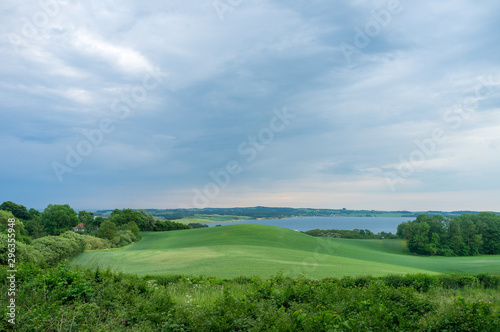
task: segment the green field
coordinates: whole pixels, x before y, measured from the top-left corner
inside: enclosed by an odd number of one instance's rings
[[[220,227],[164,232],[142,232],[143,239],[139,242],[120,249],[86,252],[73,259],[71,264],[86,267],[98,267],[140,275],[153,274],[177,274],[215,276],[221,278],[231,278],[242,275],[268,277],[284,269],[284,274],[291,276],[303,275],[314,279],[333,277],[368,275],[377,276],[390,274],[427,273],[431,274],[449,272],[472,273],[488,272],[494,274],[500,274],[500,256],[448,257],[421,257],[407,254],[404,246],[400,240],[361,240],[322,238],[314,237],[287,229],[278,227],[261,225],[232,225]]]

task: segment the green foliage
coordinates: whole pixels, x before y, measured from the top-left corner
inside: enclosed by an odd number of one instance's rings
[[[32,219],[36,217],[40,217],[41,216],[41,212],[33,208],[30,208],[28,212],[29,214],[29,218],[27,219]]]
[[[83,236],[70,231],[64,233],[59,236],[49,236],[40,238],[33,241],[32,246],[33,252],[35,256],[35,263],[54,265],[64,260],[72,258],[81,253],[85,250],[86,244],[85,238]]]
[[[78,212],[78,215],[79,223],[83,223],[85,227],[85,232],[90,232],[98,228],[99,227],[94,220],[94,215],[92,212],[84,211],[86,210],[82,210]]]
[[[463,288],[469,286],[476,286],[479,282],[477,278],[473,276],[468,275],[456,274],[447,274],[439,277],[442,287],[448,289],[456,289]]]
[[[25,229],[23,222],[14,216],[12,212],[8,211],[0,210],[0,232],[4,233],[5,234],[7,233],[9,228],[10,228],[9,224],[9,220],[15,219],[14,227],[13,228],[15,232],[17,240],[19,241],[21,236],[27,235],[28,233]]]
[[[58,237],[62,238],[66,238],[71,240],[75,242],[77,246],[77,250],[78,252],[82,252],[85,250],[86,246],[86,238],[81,235],[71,231],[68,231],[63,233]]]
[[[103,239],[109,240],[112,247],[122,247],[137,241],[142,238],[140,231],[137,225],[134,221],[131,221],[127,224],[123,224],[118,228],[114,223],[108,219],[102,222],[101,226],[97,232],[97,236]]]
[[[422,329],[428,331],[434,331],[438,332],[445,331],[500,331],[500,317],[498,311],[498,306],[494,306],[490,303],[481,301],[477,302],[467,302],[464,297],[458,296],[451,306],[444,307],[436,313],[432,314],[427,314],[422,321]],[[496,314],[494,311],[496,308]]]
[[[86,243],[85,251],[86,250],[99,250],[112,248],[112,244],[109,240],[96,237],[89,235],[83,235],[85,239]]]
[[[199,223],[188,223],[189,226],[194,229],[195,228],[200,228],[209,227],[208,225]]]
[[[421,215],[417,216],[416,220],[403,223],[398,226],[397,236],[408,240],[408,249],[412,252],[423,255],[460,256],[468,256],[484,254],[500,254],[500,215],[488,212],[482,212],[476,215],[466,214],[456,217],[449,217],[445,218],[440,215],[435,215],[431,217],[427,215]]]
[[[15,263],[24,262],[35,261],[34,255],[31,249],[31,246],[17,241],[12,237],[9,238],[9,234],[0,234],[0,265],[8,265],[9,254],[14,247],[15,251],[16,252],[12,252],[14,255],[12,259],[15,259]],[[15,247],[12,245],[15,244]],[[8,245],[11,244],[11,246]]]
[[[398,237],[389,232],[383,232],[375,234],[369,230],[365,229],[364,230],[360,229],[348,230],[339,230],[333,229],[325,230],[313,229],[315,230],[310,230],[303,233],[313,236],[322,237],[338,238],[355,239],[393,239]]]
[[[112,240],[116,237],[117,233],[117,227],[115,223],[109,220],[105,220],[101,225],[97,233],[97,236],[104,239]]]
[[[90,222],[90,226],[89,230],[92,231],[99,228],[102,223],[105,219],[101,217],[95,217],[91,223]]]
[[[130,222],[134,222],[138,225],[144,225],[145,221],[143,215],[139,212],[137,212],[131,209],[125,209],[121,210],[115,209],[111,214],[111,216],[107,219],[112,222],[119,227],[120,226],[127,224]],[[153,220],[154,222],[154,217]]]
[[[10,201],[5,201],[7,202],[3,202],[0,206],[0,210],[9,211],[17,218],[25,220],[30,219],[30,215],[26,207],[22,205],[20,205]]]
[[[397,287],[390,286],[381,278],[365,277],[353,286],[351,282],[336,279],[314,280],[303,278],[287,278],[281,273],[267,279],[240,277],[230,280],[222,280],[208,277],[174,276],[169,275],[140,277],[124,273],[117,274],[107,270],[81,270],[62,265],[44,269],[31,265],[20,265],[17,274],[16,304],[19,309],[16,316],[16,329],[24,331],[69,330],[84,331],[369,331],[498,331],[500,326],[500,310],[498,301],[494,301],[479,285],[468,287],[469,296],[458,291],[457,295],[443,295],[439,285],[434,286],[438,292],[421,292],[410,286],[401,285]],[[0,301],[6,304],[9,285],[6,281],[7,267],[0,267]],[[11,327],[4,318],[0,323],[0,330],[7,330]]]
[[[139,210],[135,211],[131,209],[125,209],[121,210],[115,209],[111,214],[108,220],[112,221],[119,227],[129,224],[131,222],[135,223],[138,227],[140,231],[167,231],[183,229],[190,229],[191,227],[187,225],[177,222],[156,220],[152,215],[144,210]]]
[[[35,216],[31,219],[25,221],[25,227],[28,232],[29,236],[30,236],[34,239],[35,239],[46,236],[48,234],[47,233],[41,219],[41,215],[36,215],[38,216]]]
[[[165,220],[167,221],[156,221],[155,225],[154,226],[153,231],[169,231],[178,230],[189,229],[192,227],[191,226],[184,224],[176,222]]]
[[[121,232],[116,236],[113,238],[111,242],[117,247],[122,247],[127,245],[133,242],[130,231],[125,231],[127,232]]]
[[[57,235],[65,231],[71,230],[75,226],[79,223],[79,220],[76,212],[67,204],[63,205],[55,205],[49,204],[41,215],[41,220],[46,230],[49,235]]]
[[[126,230],[129,230],[132,234],[132,240],[135,241],[139,240],[142,238],[140,232],[140,230],[138,226],[134,221],[130,221],[126,226]]]

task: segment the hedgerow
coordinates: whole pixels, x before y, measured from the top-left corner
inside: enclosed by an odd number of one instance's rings
[[[241,277],[229,280],[206,277],[152,275],[144,277],[102,270],[71,268],[63,264],[44,268],[31,264],[23,264],[18,267],[16,278],[16,330],[33,331],[79,330],[90,331],[455,331],[498,331],[500,326],[498,298],[487,298],[488,290],[497,293],[499,276],[485,275],[440,275],[436,276],[408,275],[398,279],[394,276],[312,280],[302,277],[294,278],[284,277],[282,273],[268,279]],[[486,298],[479,300],[453,295],[443,301],[442,293],[429,291],[438,290],[446,291],[451,286],[458,295],[462,288]],[[0,272],[1,288],[0,301],[7,302],[7,267],[1,267]],[[13,328],[4,318],[0,324],[0,331]],[[5,318],[8,310],[4,305],[1,310]],[[459,280],[476,280],[465,284]]]

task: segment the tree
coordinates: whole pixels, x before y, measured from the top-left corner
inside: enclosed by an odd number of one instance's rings
[[[41,216],[42,223],[46,230],[49,235],[57,235],[65,231],[70,230],[79,223],[79,220],[76,212],[67,204],[63,205],[54,205],[50,204],[44,211]]]
[[[405,239],[409,239],[412,235],[412,226],[411,228],[412,222],[410,221],[406,222],[404,222],[398,225],[396,235],[401,238]]]
[[[92,230],[91,227],[91,225],[94,219],[94,213],[83,210],[82,210],[78,212],[78,216],[79,222],[84,224],[85,226],[85,230],[88,231]]]
[[[490,212],[481,212],[476,216],[477,220],[476,226],[478,229],[478,231],[482,236],[483,245],[479,250],[481,254],[500,254],[500,216]]]
[[[140,231],[138,226],[134,221],[130,221],[127,225],[126,229],[131,231],[134,235],[137,238],[135,239],[139,239],[141,238]]]
[[[97,235],[98,237],[106,239],[111,240],[117,235],[117,227],[115,223],[109,220],[105,220],[101,225],[98,231]]]
[[[424,221],[419,223],[413,224],[412,235],[408,241],[408,247],[411,252],[415,252],[419,254],[425,254],[426,250],[425,249],[426,245],[430,243],[429,238],[429,234],[430,226]]]
[[[15,219],[14,227],[13,227],[16,234],[16,238],[19,238],[19,236],[28,234],[26,230],[22,221],[15,217],[11,211],[8,211],[0,210],[0,232],[4,233],[8,233],[9,225],[9,220]]]
[[[137,224],[142,231],[154,231],[156,227],[157,223],[157,220],[151,214],[146,211],[141,209],[142,210],[137,211],[141,218],[141,222]]]
[[[89,220],[87,224],[86,225],[86,230],[87,232],[91,232],[98,229],[102,223],[105,219],[102,217],[96,217],[93,219]]]
[[[140,214],[137,212],[131,209],[125,209],[121,210],[115,209],[111,214],[109,218],[109,220],[116,224],[118,227],[124,225],[128,224],[131,221],[135,222],[139,227],[142,223],[142,219]]]
[[[500,215],[489,212],[481,212],[478,214],[463,214],[457,217],[450,217],[444,218],[436,214],[432,218],[426,215],[418,215],[415,221],[409,221],[399,225],[397,236],[408,239],[408,247],[411,252],[422,254],[452,256],[461,256],[485,254],[500,254]]]
[[[29,219],[32,219],[38,216],[42,216],[41,215],[40,211],[36,210],[37,209],[30,208],[28,212],[29,214]]]
[[[22,205],[20,205],[10,201],[5,201],[7,202],[3,202],[0,206],[0,210],[9,211],[17,218],[25,220],[30,219],[30,215],[26,207]]]
[[[47,233],[43,224],[41,220],[41,216],[37,216],[29,220],[25,221],[25,227],[31,237],[35,239],[43,237],[47,235]]]

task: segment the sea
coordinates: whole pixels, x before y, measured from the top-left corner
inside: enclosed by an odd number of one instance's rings
[[[402,217],[293,217],[295,218],[273,219],[269,219],[249,220],[218,223],[206,223],[210,227],[240,224],[253,224],[277,226],[299,231],[306,231],[314,229],[319,229],[323,230],[332,229],[344,230],[363,229],[367,229],[374,233],[387,232],[395,234],[397,231],[397,226],[402,223],[416,218]]]

